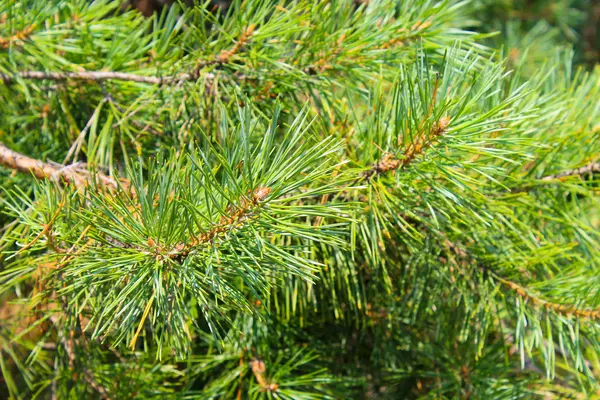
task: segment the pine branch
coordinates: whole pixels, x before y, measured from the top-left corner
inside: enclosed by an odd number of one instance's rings
[[[446,132],[450,121],[450,117],[446,116],[435,122],[429,132],[429,135],[421,134],[405,149],[403,157],[399,159],[392,154],[388,153],[384,154],[381,160],[374,165],[370,170],[363,172],[361,176],[363,180],[368,181],[374,176],[380,175],[390,171],[394,171],[398,169],[405,169],[411,164],[418,155],[423,154],[425,150],[432,146],[436,139],[441,136]]]
[[[536,307],[542,307],[564,316],[574,316],[593,320],[600,319],[600,309],[579,309],[573,306],[549,301],[532,294],[530,290],[510,280],[503,278],[486,266],[476,263],[481,270],[490,274],[495,279],[500,282],[506,287],[512,290],[520,297],[530,301]],[[445,238],[444,245],[456,255],[460,258],[476,262],[473,256],[462,246]]]
[[[172,259],[186,257],[195,247],[209,243],[218,236],[238,226],[244,222],[255,207],[268,196],[271,191],[269,187],[260,187],[253,191],[251,199],[243,198],[238,206],[232,205],[229,209],[230,214],[222,216],[217,224],[207,231],[195,237],[188,243],[181,243],[175,246],[170,250],[167,251],[151,239],[150,238],[148,244],[154,248],[156,258],[166,257]]]
[[[14,151],[10,149],[0,142],[0,165],[10,168],[17,171],[34,175],[37,179],[46,179],[65,184],[72,184],[78,188],[85,187],[95,179],[104,186],[110,189],[116,189],[119,185],[114,178],[98,173],[93,176],[87,171],[81,168],[79,163],[66,166],[61,164],[53,163],[47,163],[27,156]],[[121,186],[129,187],[129,182],[119,179]]]
[[[542,307],[555,312],[564,316],[574,316],[593,320],[600,319],[600,309],[579,309],[571,305],[567,305],[559,303],[552,302],[539,297],[533,294],[527,289],[516,283],[498,276],[495,273],[493,276],[504,285],[516,292],[518,296],[532,302],[535,307]]]

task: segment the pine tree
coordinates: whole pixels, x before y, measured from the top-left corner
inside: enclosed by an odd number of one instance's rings
[[[599,279],[600,70],[576,66],[581,54],[569,50],[584,20],[572,2],[540,2],[538,23],[522,16],[509,5],[486,1],[407,1],[237,0],[220,10],[212,3],[174,4],[149,17],[109,0],[0,0],[0,315],[0,394],[8,398],[71,399],[188,398],[206,399],[593,398],[600,393]]]

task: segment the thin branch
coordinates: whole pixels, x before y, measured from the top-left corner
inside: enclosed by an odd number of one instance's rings
[[[23,71],[10,74],[6,73],[0,73],[0,80],[7,84],[12,83],[19,79],[28,80],[51,80],[55,81],[76,80],[85,80],[96,81],[115,80],[126,81],[156,85],[177,84],[187,81],[197,81],[200,77],[199,69],[204,66],[217,63],[222,64],[227,63],[242,47],[248,43],[255,29],[255,25],[250,25],[242,35],[236,44],[229,50],[222,51],[214,60],[201,62],[196,67],[194,73],[184,73],[176,75],[158,76],[151,76],[120,72],[106,71],[53,72],[39,71]],[[23,35],[21,33],[17,38],[4,39],[0,38],[0,48],[7,46],[14,40],[21,39]],[[207,79],[215,79],[215,74],[209,73],[201,75]],[[244,79],[244,76],[237,76],[238,79]]]
[[[595,173],[600,173],[600,161],[591,162],[586,165],[582,167],[573,169],[569,169],[559,173],[545,176],[537,180],[543,182],[543,185],[547,185],[552,183],[554,181],[561,181],[565,178],[574,176],[578,176],[582,177],[586,175],[592,175]],[[535,188],[537,186],[534,184],[528,184],[528,185],[511,189],[511,193],[520,193],[529,191]]]
[[[235,44],[230,50],[222,50],[219,55],[212,59],[204,60],[199,61],[195,66],[193,76],[198,76],[201,69],[208,66],[217,65],[221,65],[226,64],[230,62],[232,57],[238,53],[242,48],[244,46],[250,41],[255,29],[255,25],[251,24],[242,34],[239,39]]]
[[[127,81],[157,85],[172,84],[177,84],[183,81],[195,81],[200,77],[196,74],[185,73],[177,75],[159,77],[157,76],[150,76],[119,72],[107,71],[92,71],[70,72],[56,72],[34,71],[23,71],[12,74],[0,73],[0,79],[6,84],[14,82],[18,79],[31,80],[51,80],[55,81],[74,80],[88,80],[95,81],[114,80]],[[205,74],[205,78],[213,79],[215,74]]]
[[[34,175],[37,179],[46,179],[65,184],[72,184],[78,188],[85,187],[95,179],[104,186],[110,189],[116,189],[119,185],[116,179],[109,176],[98,173],[92,176],[87,170],[82,169],[78,163],[66,166],[61,164],[53,163],[47,163],[27,156],[14,151],[10,149],[0,142],[0,165],[13,169],[17,171]],[[128,188],[129,184],[125,179],[118,180],[123,188]]]
[[[564,178],[572,176],[581,176],[596,173],[600,173],[600,162],[592,162],[579,168],[567,170],[557,174],[546,176],[540,179],[543,181],[550,181]]]

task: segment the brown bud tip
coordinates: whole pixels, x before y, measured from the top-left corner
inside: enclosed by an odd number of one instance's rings
[[[266,368],[264,362],[260,360],[256,359],[255,359],[250,363],[253,373],[258,374],[263,374],[266,370]]]
[[[393,154],[387,153],[386,153],[378,164],[377,166],[378,170],[382,172],[386,172],[392,170],[396,170],[400,165],[400,160],[396,159]]]
[[[435,132],[439,135],[445,132],[449,125],[451,118],[448,116],[444,116],[437,121],[434,128]]]
[[[271,188],[267,187],[259,187],[254,191],[253,196],[254,201],[259,202],[257,201],[262,201],[268,196],[271,191]]]

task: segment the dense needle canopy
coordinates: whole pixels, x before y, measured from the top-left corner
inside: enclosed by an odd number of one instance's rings
[[[599,393],[600,229],[598,178],[600,174],[600,69],[594,66],[594,46],[586,26],[585,1],[534,2],[528,11],[500,1],[399,1],[245,0],[218,7],[212,2],[177,2],[149,16],[109,0],[0,0],[0,392],[10,398],[175,398],[204,399],[591,398]]]

